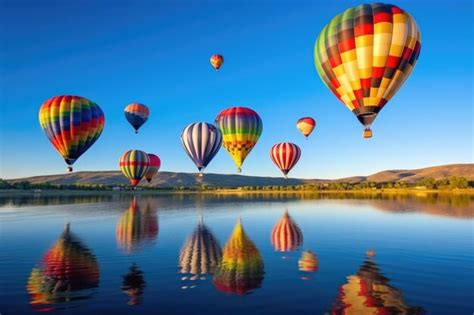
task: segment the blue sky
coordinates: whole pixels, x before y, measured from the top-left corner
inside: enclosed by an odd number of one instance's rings
[[[65,172],[66,165],[42,132],[37,117],[39,107],[49,97],[66,94],[81,95],[99,104],[107,116],[104,132],[95,145],[74,164],[75,170],[116,170],[121,153],[130,149],[140,149],[161,156],[163,171],[195,172],[195,167],[182,148],[179,137],[186,124],[198,121],[211,122],[223,108],[239,105],[251,107],[261,115],[264,127],[261,139],[244,163],[243,174],[277,176],[282,175],[270,160],[268,151],[275,142],[288,141],[296,143],[302,148],[302,156],[290,177],[329,178],[367,174],[386,169],[414,168],[451,163],[473,163],[473,7],[470,1],[399,1],[393,2],[413,15],[422,32],[422,50],[417,66],[408,81],[383,110],[373,125],[374,137],[366,141],[361,136],[362,128],[355,116],[338,101],[320,80],[313,66],[313,44],[321,29],[334,16],[347,8],[362,3],[358,1],[258,1],[253,2],[224,1],[73,1],[1,1],[0,6],[0,104],[0,177],[9,178]],[[136,136],[124,118],[123,109],[129,102],[142,102],[151,108],[150,118]],[[235,173],[235,166],[226,151],[222,148],[205,172]],[[317,129],[307,142],[295,129],[295,120],[308,114],[318,121]],[[212,70],[208,56],[217,52],[224,55],[225,63],[219,73]]]

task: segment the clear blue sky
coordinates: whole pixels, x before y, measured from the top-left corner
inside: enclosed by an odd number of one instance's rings
[[[75,170],[116,170],[120,154],[132,148],[159,154],[162,160],[162,170],[192,172],[196,169],[183,150],[179,138],[182,129],[191,122],[202,121],[213,122],[216,115],[227,106],[243,105],[255,109],[263,119],[264,127],[261,139],[244,163],[243,174],[281,176],[269,158],[269,149],[275,142],[290,141],[299,144],[303,150],[301,160],[291,173],[290,177],[329,178],[367,174],[385,169],[412,168],[451,163],[468,163],[473,161],[473,7],[470,1],[400,1],[392,2],[413,14],[422,32],[422,50],[417,66],[408,81],[383,110],[373,125],[374,137],[368,141],[361,137],[362,127],[353,114],[333,96],[320,80],[313,66],[313,44],[322,27],[334,16],[347,8],[362,3],[358,1],[256,1],[252,5],[245,1],[135,1],[31,1],[0,1],[0,101],[1,105],[0,128],[0,177],[8,178],[65,172],[66,165],[42,132],[37,119],[39,106],[49,97],[65,94],[81,95],[94,101],[106,112],[105,130],[97,143],[74,164]],[[124,118],[123,109],[129,102],[142,102],[151,108],[150,118],[136,136]],[[235,165],[223,148],[205,171],[221,173],[235,173]],[[308,114],[318,121],[317,129],[307,142],[295,129],[295,120]],[[218,52],[226,57],[221,72],[214,72],[209,63],[209,55]]]

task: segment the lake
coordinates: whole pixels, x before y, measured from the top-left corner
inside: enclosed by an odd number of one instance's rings
[[[224,195],[151,195],[138,193],[134,194],[74,195],[0,197],[1,247],[0,265],[1,271],[0,313],[4,315],[43,312],[57,312],[63,314],[136,314],[469,314],[474,311],[473,196],[441,194],[437,195],[326,194]]]

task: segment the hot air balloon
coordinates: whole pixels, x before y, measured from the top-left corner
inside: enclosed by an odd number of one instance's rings
[[[240,173],[242,165],[245,159],[257,142],[262,132],[263,126],[260,116],[252,109],[244,107],[234,107],[223,110],[216,118],[216,125],[220,130],[223,136],[223,146],[228,151],[235,163],[238,169]]]
[[[370,258],[365,261],[356,274],[347,277],[347,283],[341,286],[339,290],[339,294],[336,303],[333,305],[331,314],[403,314],[416,315],[425,313],[423,308],[410,306],[404,301],[402,293],[396,288],[392,287],[389,283],[389,279],[381,274],[378,267],[374,261]]]
[[[146,281],[144,280],[143,273],[135,263],[129,268],[129,272],[126,275],[122,276],[123,279],[121,288],[123,293],[127,294],[129,297],[128,305],[139,305],[142,301],[142,297],[144,290],[146,286]]]
[[[379,3],[365,4],[347,10],[333,18],[331,22],[323,28],[314,46],[314,62],[318,73],[322,80],[341,102],[353,112],[364,126],[364,137],[369,139],[372,135],[370,127],[380,111],[399,89],[412,71],[419,56],[421,45],[420,31],[411,15],[397,6]]]
[[[298,120],[296,124],[297,128],[306,138],[307,139],[308,137],[316,127],[316,122],[313,118],[309,117],[303,117]]]
[[[126,106],[124,111],[127,121],[132,125],[135,130],[135,133],[138,133],[138,129],[146,122],[149,116],[149,110],[147,106],[143,104],[137,103],[133,103]]]
[[[222,137],[221,133],[214,125],[203,122],[199,122],[197,123],[193,123],[185,127],[181,135],[181,142],[187,154],[195,164],[200,172],[208,165],[220,149],[222,142]]]
[[[116,239],[119,246],[126,254],[134,253],[139,251],[146,245],[151,244],[156,240],[159,231],[158,218],[155,210],[148,208],[143,211],[139,207],[135,197],[134,197],[131,202],[129,209],[122,215],[117,223],[116,230]]]
[[[218,71],[224,62],[224,59],[222,55],[218,54],[213,54],[210,58],[210,62],[213,67],[214,67],[216,71]]]
[[[199,221],[198,225],[191,235],[187,238],[180,252],[179,263],[180,273],[191,276],[185,276],[182,280],[194,280],[200,278],[204,275],[214,273],[221,259],[222,251],[218,242],[212,233],[203,222],[202,217]]]
[[[221,262],[216,271],[214,279],[214,284],[219,291],[241,295],[260,287],[263,280],[264,266],[262,258],[256,246],[247,236],[239,219],[230,238],[224,248]]]
[[[276,144],[271,148],[270,152],[270,156],[275,165],[280,169],[286,179],[290,170],[295,166],[299,159],[301,154],[301,150],[297,145],[292,143],[285,142]]]
[[[28,280],[27,290],[31,298],[30,304],[34,306],[37,311],[47,311],[55,309],[54,304],[76,301],[90,298],[92,292],[83,290],[90,289],[98,287],[100,272],[96,257],[92,253],[70,230],[70,225],[68,224],[60,238],[48,251],[43,258],[41,267],[33,269]]]
[[[148,153],[149,160],[150,160],[148,169],[146,173],[145,174],[145,178],[149,184],[151,182],[153,178],[158,172],[161,165],[161,161],[159,157],[157,155]]]
[[[315,254],[311,251],[307,250],[309,251],[303,251],[299,260],[298,263],[299,270],[305,272],[313,272],[317,271],[319,263],[317,258]]]
[[[136,186],[143,177],[144,177],[148,170],[150,161],[148,154],[142,151],[138,150],[129,150],[122,155],[119,161],[119,165],[123,174],[130,179],[131,186]]]
[[[66,95],[53,97],[44,102],[39,111],[39,121],[41,127],[50,141],[63,158],[68,165],[67,171],[72,172],[72,166],[78,158],[90,148],[97,140],[101,134],[104,127],[105,118],[102,109],[95,103],[83,97]]]
[[[273,246],[276,251],[285,252],[293,251],[302,245],[303,241],[303,235],[301,230],[297,224],[293,220],[289,214],[287,209],[284,214],[273,228],[271,234],[271,241]]]

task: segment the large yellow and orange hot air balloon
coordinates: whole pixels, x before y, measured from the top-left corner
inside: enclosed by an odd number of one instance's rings
[[[30,303],[37,311],[48,311],[56,309],[55,305],[62,303],[83,300],[89,298],[92,293],[84,290],[94,288],[98,286],[100,273],[98,263],[96,258],[90,250],[71,232],[68,224],[60,238],[47,252],[43,258],[41,267],[33,269],[28,280],[27,289],[31,299]]]
[[[287,252],[296,250],[303,242],[303,235],[299,227],[293,220],[289,214],[287,209],[284,214],[273,228],[271,234],[271,242],[273,246],[276,251]]]
[[[151,244],[156,240],[159,231],[158,218],[155,210],[148,207],[144,210],[140,210],[139,206],[135,197],[134,197],[131,202],[129,209],[120,217],[116,227],[116,239],[119,246],[123,251],[124,253],[128,254],[140,251],[146,244]]]
[[[369,139],[372,135],[370,127],[380,111],[399,89],[412,71],[419,56],[421,45],[421,39],[420,32],[412,16],[397,6],[379,3],[365,4],[347,10],[333,18],[322,30],[314,46],[314,62],[318,73],[322,80],[341,102],[353,112],[364,126],[364,137]]]
[[[365,261],[356,274],[347,277],[347,283],[341,286],[339,291],[339,295],[335,304],[333,305],[331,314],[337,315],[340,314],[368,314],[366,315],[402,314],[413,315],[424,314],[423,308],[410,306],[405,302],[402,293],[396,288],[392,287],[389,283],[389,279],[381,274],[378,267],[374,261],[370,258]]]
[[[226,244],[223,251],[222,261],[217,269],[214,279],[214,284],[219,291],[241,295],[249,291],[260,287],[263,280],[264,268],[263,260],[256,246],[247,236],[239,219],[230,238]]]

